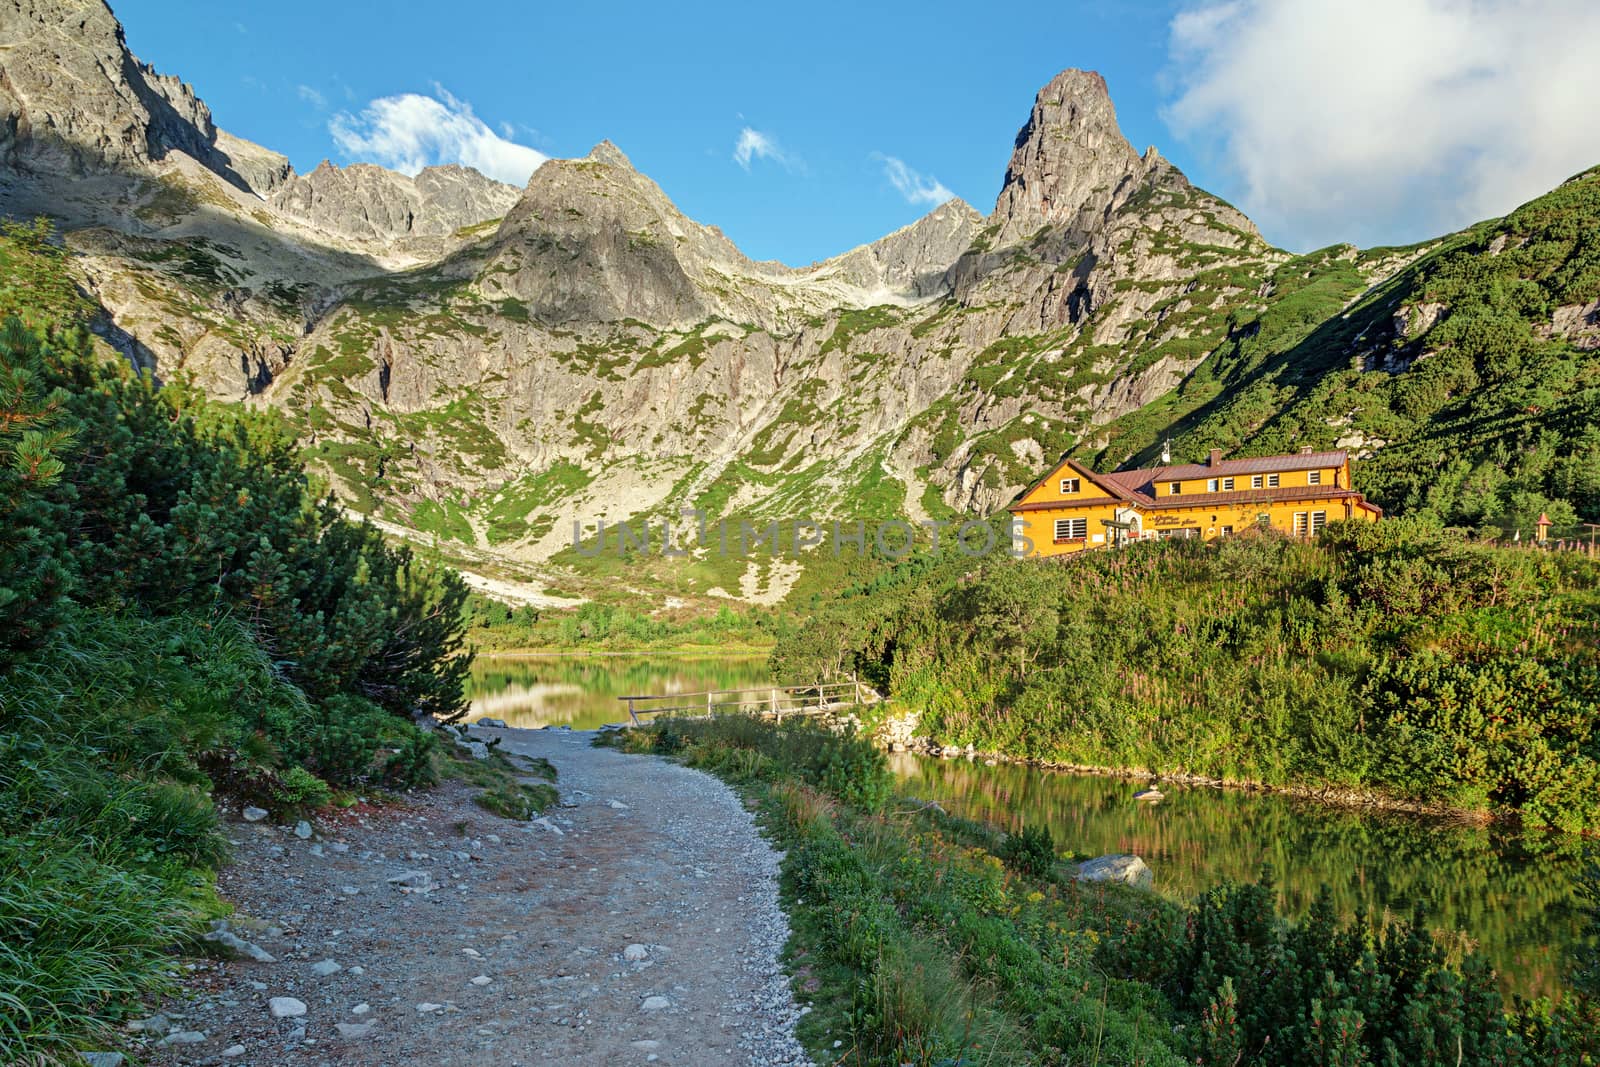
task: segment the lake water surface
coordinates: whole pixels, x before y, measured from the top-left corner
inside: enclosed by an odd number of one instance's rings
[[[1533,996],[1560,992],[1564,953],[1582,936],[1583,922],[1574,905],[1574,883],[1582,862],[1580,838],[1336,808],[1270,794],[1162,785],[1168,799],[1153,807],[1130,800],[1144,782],[959,760],[937,760],[901,754],[891,758],[904,792],[940,802],[954,813],[1011,829],[1042,822],[1049,827],[1061,850],[1084,854],[1135,852],[1152,867],[1157,890],[1177,899],[1190,898],[1222,880],[1254,880],[1265,862],[1273,866],[1283,908],[1301,915],[1325,883],[1343,915],[1409,916],[1415,901],[1425,904],[1429,924],[1448,945],[1471,944],[1497,968],[1508,991]],[[620,695],[686,693],[769,684],[766,660],[763,656],[688,657],[660,656],[482,657],[473,669],[469,718],[496,717],[518,727],[561,726],[588,729],[627,718]]]
[[[500,718],[513,727],[569,726],[581,731],[627,720],[626,704],[617,698],[626,695],[692,693],[768,684],[769,677],[766,656],[635,656],[631,655],[553,656],[481,656],[475,661],[467,689],[471,704],[467,719]]]
[[[1189,899],[1222,880],[1251,881],[1270,863],[1284,910],[1303,915],[1323,885],[1329,886],[1341,915],[1409,917],[1416,902],[1425,905],[1428,925],[1449,945],[1471,944],[1495,966],[1507,991],[1529,996],[1559,993],[1565,951],[1583,935],[1584,923],[1574,904],[1574,886],[1582,861],[1582,839],[1571,836],[1338,808],[1280,795],[1161,784],[1166,799],[1152,806],[1130,800],[1147,782],[1032,768],[896,754],[891,759],[905,793],[938,801],[953,813],[1010,829],[1042,823],[1049,827],[1060,849],[1082,854],[1135,853],[1151,867],[1158,892]]]

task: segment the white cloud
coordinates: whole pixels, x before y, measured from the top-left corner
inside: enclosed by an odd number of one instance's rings
[[[748,172],[753,159],[767,159],[789,168],[791,164],[790,159],[773,136],[746,126],[740,132],[733,155],[733,160]]]
[[[1214,151],[1237,178],[1237,197],[1271,239],[1304,249],[1346,240],[1361,244],[1412,241],[1506,212],[1600,160],[1600,125],[1592,120],[1592,102],[1600,97],[1600,65],[1593,60],[1589,43],[1600,38],[1600,4],[1585,0],[1206,0],[1171,21],[1171,50],[1181,91],[1164,116],[1175,133]]]
[[[302,84],[297,86],[297,91],[300,98],[319,110],[327,108],[327,101],[324,95],[313,87]]]
[[[474,114],[469,104],[452,96],[441,86],[435,85],[435,97],[411,93],[374,99],[356,116],[341,112],[330,121],[329,130],[340,149],[350,157],[377,162],[408,174],[415,174],[425,166],[452,162],[467,165],[494,179],[519,186],[548,158],[545,154],[499,135]]]
[[[873,157],[882,163],[885,176],[909,204],[937,206],[954,198],[955,194],[935,178],[922,175],[896,157],[875,153]]]

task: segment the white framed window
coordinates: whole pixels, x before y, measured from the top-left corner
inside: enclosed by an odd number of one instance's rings
[[[1308,513],[1304,512],[1295,512],[1293,516],[1293,534],[1296,536],[1305,536],[1308,529]]]
[[[1222,491],[1233,491],[1235,488],[1235,479],[1230,477],[1221,479],[1221,487]]]
[[[1209,479],[1207,483],[1207,491],[1213,493],[1218,491],[1219,487],[1219,479]]]
[[[1078,477],[1060,479],[1060,493],[1063,495],[1072,495],[1077,494],[1080,490],[1081,483]]]
[[[1262,475],[1253,475],[1251,478],[1251,489],[1259,489],[1263,488],[1264,482]]]
[[[1280,483],[1280,475],[1276,473],[1267,475],[1267,483],[1268,487],[1273,488],[1279,487]]]
[[[1327,512],[1318,510],[1310,513],[1310,533],[1314,536],[1320,534],[1326,526],[1327,520]]]
[[[1314,470],[1307,473],[1307,485],[1316,486],[1321,484],[1322,471],[1318,470]]]
[[[1054,541],[1059,542],[1085,539],[1087,532],[1087,520],[1082,518],[1055,519],[1054,528]]]
[[[1175,481],[1170,483],[1169,484],[1169,495],[1181,495],[1182,489],[1182,483]]]

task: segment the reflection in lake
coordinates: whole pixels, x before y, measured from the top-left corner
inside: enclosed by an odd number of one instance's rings
[[[1157,890],[1178,898],[1192,897],[1220,880],[1254,880],[1264,862],[1272,865],[1286,912],[1302,915],[1324,883],[1344,916],[1363,908],[1373,919],[1396,913],[1407,916],[1417,900],[1426,905],[1428,925],[1440,931],[1459,931],[1498,969],[1506,990],[1528,996],[1559,992],[1564,950],[1579,938],[1584,925],[1573,904],[1573,884],[1581,862],[1582,841],[1570,835],[1525,833],[1501,826],[1464,825],[1390,814],[1361,813],[1275,795],[1162,784],[1166,799],[1155,806],[1130,800],[1146,782],[1062,773],[1015,765],[986,766],[964,760],[937,760],[902,754],[891,757],[904,792],[939,801],[953,813],[1011,829],[1043,821],[1062,850],[1084,854],[1137,853],[1153,868]]]
[[[517,728],[568,725],[575,729],[592,729],[626,719],[626,705],[616,698],[625,695],[686,693],[765,685],[770,681],[766,657],[587,656],[479,657],[474,664],[467,689],[471,704],[467,719],[498,718]]]

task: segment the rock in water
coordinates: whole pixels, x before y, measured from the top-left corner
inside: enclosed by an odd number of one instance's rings
[[[1149,867],[1136,855],[1119,854],[1098,857],[1079,864],[1075,877],[1081,881],[1114,882],[1150,889],[1153,885],[1153,875]]]
[[[1136,801],[1153,803],[1158,802],[1164,799],[1164,794],[1157,788],[1153,786],[1134,794],[1133,799]]]
[[[494,728],[507,728],[507,724],[504,720],[496,718],[484,718],[478,720],[474,725],[481,727]]]

